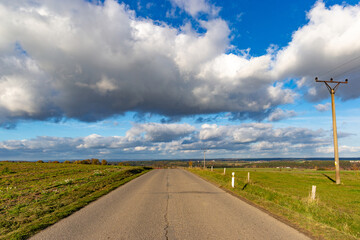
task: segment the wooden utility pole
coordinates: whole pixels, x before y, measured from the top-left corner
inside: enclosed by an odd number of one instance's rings
[[[319,80],[316,76],[315,81],[318,82],[324,82],[329,91],[331,95],[332,110],[333,130],[334,151],[335,164],[336,180],[336,184],[340,184],[340,172],[339,159],[338,148],[337,131],[336,120],[335,105],[335,101],[334,96],[337,89],[341,83],[347,84],[349,79],[345,79],[345,81],[334,81],[331,77],[330,81],[323,80]],[[333,88],[329,83],[332,84],[336,84]]]
[[[206,149],[203,149],[204,153],[204,169],[206,169],[206,165],[205,156]]]

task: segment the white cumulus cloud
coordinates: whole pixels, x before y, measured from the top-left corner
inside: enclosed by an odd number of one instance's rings
[[[234,112],[246,117],[264,114],[267,110],[292,101],[296,94],[280,85],[269,86],[273,81],[268,72],[271,62],[269,56],[253,58],[248,56],[229,54],[225,54],[229,45],[230,30],[226,22],[220,18],[214,18],[208,21],[199,21],[206,33],[199,34],[192,29],[184,30],[176,29],[165,24],[156,24],[149,19],[137,19],[135,13],[124,4],[110,0],[98,5],[81,0],[71,1],[50,1],[7,1],[0,4],[0,30],[1,34],[0,51],[2,58],[0,69],[0,83],[3,87],[0,100],[0,110],[4,112],[2,122],[15,122],[20,119],[74,118],[84,121],[95,121],[129,111],[141,113],[154,113],[170,117],[221,112]],[[183,6],[193,13],[206,10],[209,4],[204,1],[182,1]],[[31,62],[31,67],[25,64],[19,66],[18,62]],[[240,86],[247,85],[246,90]]]
[[[360,6],[338,5],[327,7],[319,0],[308,13],[309,22],[293,33],[291,42],[282,49],[275,49],[262,56],[253,57],[247,50],[240,54],[227,53],[231,46],[231,31],[226,21],[215,14],[208,20],[197,20],[204,31],[200,34],[188,24],[175,28],[164,23],[136,17],[136,13],[123,3],[112,0],[97,4],[82,0],[46,1],[34,0],[30,1],[9,0],[0,2],[0,126],[9,127],[23,119],[38,120],[70,118],[86,121],[96,121],[131,111],[140,114],[151,113],[175,119],[190,115],[231,112],[233,119],[247,119],[264,120],[271,114],[282,105],[292,103],[303,90],[288,87],[282,82],[292,78],[300,83],[296,86],[308,91],[307,98],[314,101],[328,97],[325,87],[315,83],[313,78],[337,75],[349,78],[349,86],[342,86],[336,95],[343,99],[358,98],[360,82],[355,80],[360,60],[360,42]],[[217,8],[205,0],[191,1],[176,0],[172,2],[192,15],[203,13],[212,14]],[[346,65],[333,72],[327,72],[345,61]],[[285,112],[288,117],[293,112]]]
[[[326,7],[324,1],[317,1],[313,8],[309,11],[307,15],[309,22],[305,25],[293,33],[291,42],[276,54],[276,59],[274,63],[274,75],[281,79],[290,77],[302,79],[301,84],[306,80],[306,85],[309,87],[308,98],[312,100],[318,100],[329,96],[326,87],[314,81],[315,76],[325,80],[332,78],[342,80],[348,77],[350,86],[341,86],[341,90],[337,91],[337,96],[346,99],[359,98],[359,93],[360,81],[356,80],[360,77],[360,43],[358,40],[360,37],[360,5],[358,4],[353,6],[345,4]]]
[[[322,112],[328,111],[330,109],[331,105],[330,103],[326,103],[324,104],[319,104],[315,105],[316,110]]]
[[[193,17],[195,17],[200,13],[206,13],[212,15],[217,15],[220,9],[217,7],[213,5],[207,0],[170,0],[173,4],[187,12],[187,13]]]
[[[161,156],[182,158],[198,156],[201,149],[206,148],[213,154],[221,156],[225,154],[234,157],[239,157],[243,156],[252,157],[265,156],[270,157],[274,155],[279,156],[285,156],[302,157],[302,152],[317,154],[328,154],[331,148],[332,140],[324,130],[314,130],[303,128],[290,127],[284,128],[275,128],[272,124],[260,123],[250,123],[238,125],[228,125],[204,124],[197,128],[188,124],[174,124],[146,123],[142,124],[134,124],[132,128],[128,130],[124,136],[104,136],[93,134],[83,137],[71,138],[43,136],[31,139],[0,141],[0,152],[3,159],[17,159],[21,158],[36,159],[52,159],[85,158],[93,157],[100,158],[112,158],[125,159],[129,157],[146,159],[157,158]],[[348,153],[358,153],[358,147],[340,146],[341,151]]]

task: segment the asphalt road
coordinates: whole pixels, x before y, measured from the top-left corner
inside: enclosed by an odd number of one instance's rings
[[[283,239],[289,240],[308,239],[305,235],[252,206],[227,193],[211,184],[188,172],[180,169],[164,169],[160,170],[154,170],[130,182],[59,222],[36,235],[30,239],[59,240],[66,240],[77,239],[81,240],[122,239],[198,239],[243,239],[274,239],[278,240]]]

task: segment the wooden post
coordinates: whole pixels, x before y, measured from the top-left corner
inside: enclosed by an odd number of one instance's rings
[[[232,188],[234,188],[234,178],[235,172],[232,172]]]
[[[247,184],[248,183],[250,183],[250,172],[248,172]]]
[[[206,169],[206,165],[205,156],[206,149],[203,149],[204,153],[204,169]]]
[[[339,161],[338,144],[337,129],[336,122],[335,103],[334,96],[335,92],[334,89],[331,89],[331,98],[332,102],[331,103],[332,107],[332,111],[333,129],[333,133],[334,151],[335,166],[336,178],[336,184],[340,184],[341,183],[340,178],[340,172]]]
[[[211,171],[213,171],[213,166],[211,166]]]
[[[226,168],[224,168],[224,176],[226,173]]]

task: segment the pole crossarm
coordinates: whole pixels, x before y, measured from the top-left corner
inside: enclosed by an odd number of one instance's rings
[[[330,78],[330,80],[319,80],[317,76],[315,79],[316,82],[324,82],[330,93],[334,93],[334,95],[336,91],[341,83],[347,84],[348,83],[348,79],[346,79],[343,81],[334,81],[333,78]],[[330,85],[328,84],[330,83],[335,83],[337,84],[333,87]]]

